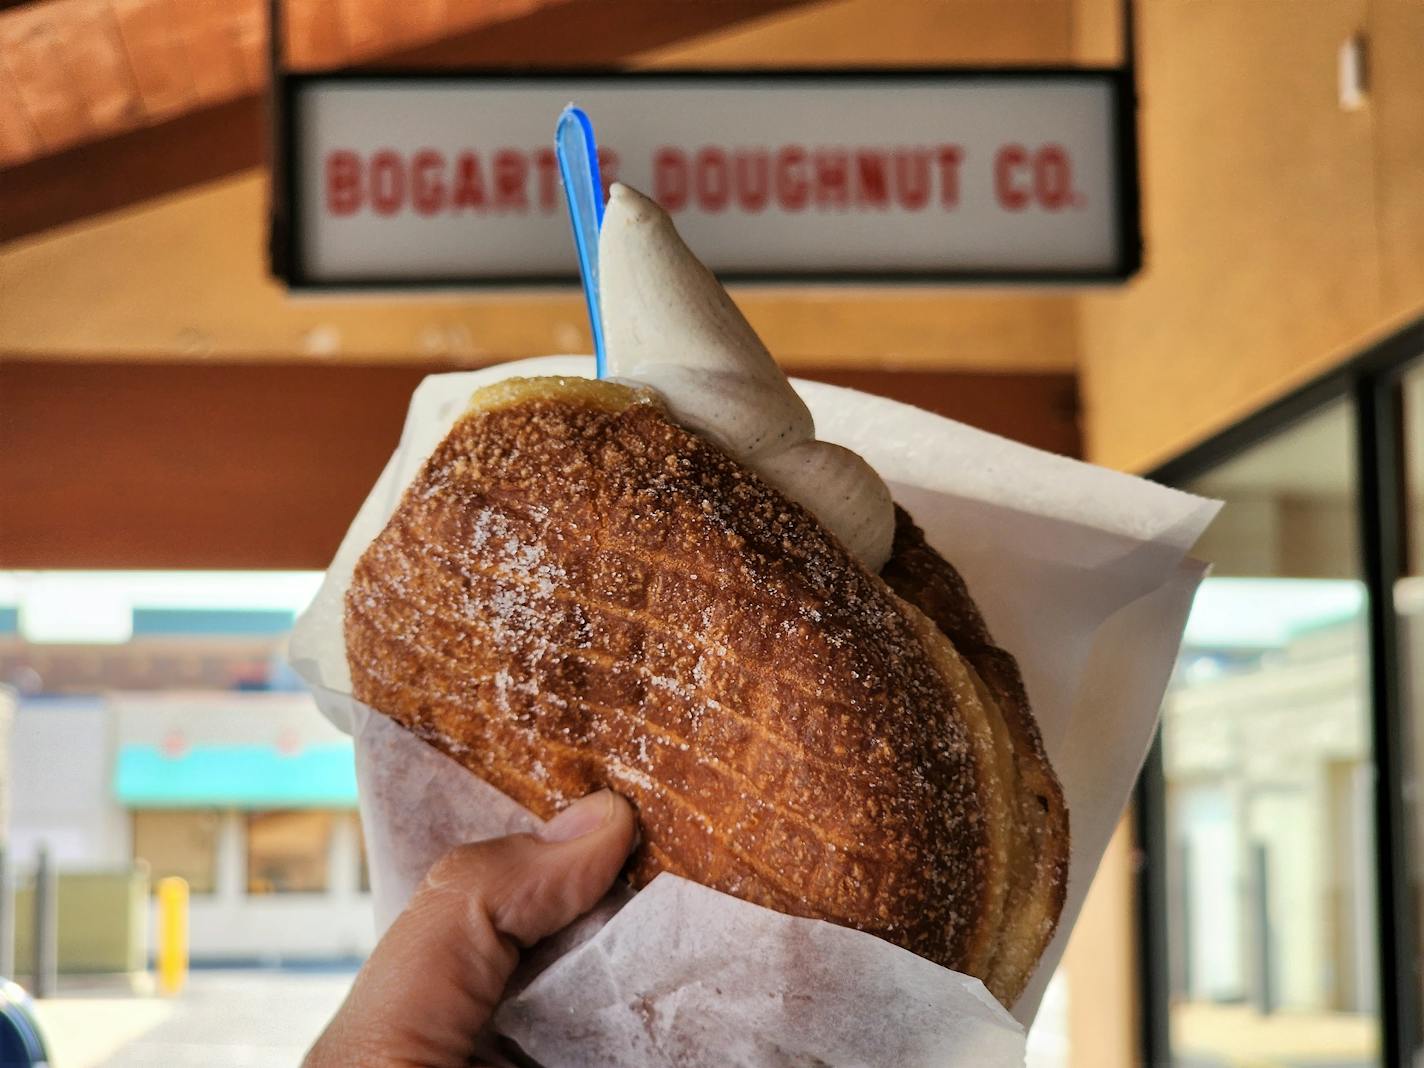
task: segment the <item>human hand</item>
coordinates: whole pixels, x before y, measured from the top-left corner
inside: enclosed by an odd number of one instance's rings
[[[480,1032],[490,1018],[517,963],[519,950],[561,929],[592,907],[609,889],[635,842],[635,821],[631,805],[606,789],[575,802],[533,834],[519,834],[456,847],[436,863],[406,908],[374,948],[343,1003],[303,1062],[307,1068],[467,1068],[476,1052]]]

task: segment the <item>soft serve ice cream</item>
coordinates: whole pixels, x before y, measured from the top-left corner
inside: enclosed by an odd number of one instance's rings
[[[679,425],[712,441],[777,489],[806,508],[869,570],[877,573],[890,556],[895,522],[890,491],[869,464],[848,449],[816,439],[811,413],[718,281],[683,242],[666,213],[650,200],[625,185],[612,186],[599,241],[601,311],[609,377],[656,389]]]

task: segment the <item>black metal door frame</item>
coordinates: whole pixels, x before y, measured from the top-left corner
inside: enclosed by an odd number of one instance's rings
[[[1390,1068],[1413,1068],[1415,1054],[1423,1048],[1414,889],[1410,886],[1410,817],[1405,800],[1407,716],[1402,680],[1404,668],[1392,588],[1408,567],[1408,508],[1400,379],[1414,365],[1424,366],[1424,323],[1422,319],[1367,349],[1345,364],[1152,471],[1149,477],[1169,485],[1183,485],[1318,412],[1324,405],[1344,400],[1355,416],[1356,476],[1359,496],[1360,572],[1367,589],[1368,669],[1371,743],[1375,782],[1373,802],[1382,1063]],[[1136,791],[1135,836],[1139,859],[1136,890],[1141,1005],[1140,1042],[1145,1065],[1170,1066],[1165,784],[1159,731]]]

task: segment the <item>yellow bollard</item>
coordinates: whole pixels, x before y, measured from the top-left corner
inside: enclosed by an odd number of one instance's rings
[[[188,926],[189,886],[184,878],[173,876],[161,879],[157,884],[157,905],[158,913],[157,952],[158,986],[161,994],[170,996],[180,993],[186,980],[189,965]]]

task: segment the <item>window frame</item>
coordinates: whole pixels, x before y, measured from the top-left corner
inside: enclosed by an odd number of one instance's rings
[[[1147,477],[1177,487],[1202,476],[1338,401],[1345,401],[1354,414],[1360,576],[1366,587],[1367,665],[1373,798],[1380,1010],[1381,1062],[1391,1068],[1410,1068],[1424,1045],[1420,1016],[1421,980],[1417,965],[1418,942],[1410,881],[1410,813],[1404,795],[1406,718],[1410,713],[1402,691],[1404,665],[1393,593],[1394,582],[1404,575],[1408,554],[1408,493],[1401,381],[1412,369],[1424,369],[1424,318],[1371,345],[1337,367],[1152,470]],[[1135,792],[1134,837],[1139,861],[1135,875],[1139,997],[1139,1043],[1144,1065],[1170,1065],[1166,794],[1159,727]]]
[[[243,853],[242,884],[242,901],[278,901],[297,898],[314,899],[333,895],[333,845],[338,832],[337,821],[344,815],[344,811],[320,806],[297,806],[289,807],[248,809],[241,812]],[[306,814],[321,814],[327,821],[322,862],[323,868],[323,885],[319,888],[253,890],[253,844],[252,827],[255,819],[277,815]]]

